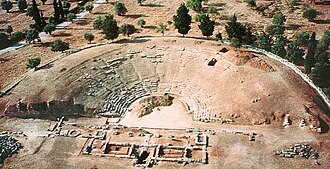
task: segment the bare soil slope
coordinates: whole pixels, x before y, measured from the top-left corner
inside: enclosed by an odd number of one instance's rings
[[[23,81],[7,96],[0,102],[7,105],[6,114],[10,116],[29,117],[39,117],[58,116],[63,114],[87,116],[96,113],[107,113],[115,117],[122,117],[129,106],[137,99],[156,92],[173,93],[182,96],[184,102],[188,107],[188,111],[194,120],[208,122],[214,121],[227,122],[234,122],[234,124],[282,124],[284,115],[289,113],[294,125],[298,125],[301,119],[305,118],[308,124],[312,124],[317,127],[324,124],[323,129],[328,130],[329,119],[326,114],[328,109],[322,107],[322,102],[316,92],[309,87],[300,77],[281,64],[261,55],[247,51],[235,50],[225,45],[210,41],[176,38],[146,38],[127,41],[122,41],[112,44],[88,49],[69,56],[56,62],[47,68],[37,71]],[[18,99],[21,99],[23,110],[19,111],[16,104]]]

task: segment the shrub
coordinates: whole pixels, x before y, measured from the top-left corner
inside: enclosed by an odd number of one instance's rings
[[[56,27],[53,23],[51,23],[47,24],[44,28],[43,30],[47,35],[49,32],[50,36],[52,32],[55,31]]]
[[[10,36],[11,34],[13,31],[13,30],[12,26],[8,25],[5,30]]]
[[[126,23],[122,25],[119,30],[120,30],[120,32],[124,35],[129,37],[129,35],[133,34],[136,30],[134,26],[135,25],[127,24]]]
[[[27,61],[26,65],[28,68],[32,68],[33,70],[33,67],[36,71],[37,70],[37,66],[41,63],[41,58],[39,57],[33,57],[35,58],[31,58],[27,59]]]
[[[15,31],[17,32],[12,33],[10,37],[10,40],[15,43],[20,41],[24,40],[26,35],[25,34],[25,33],[19,31]]]
[[[230,39],[230,44],[231,46],[236,47],[236,48],[241,46],[241,44],[238,38],[234,37]]]
[[[88,41],[90,42],[88,43],[91,43],[92,39],[93,41],[95,36],[90,32],[86,32],[85,34],[84,32],[84,39]]]
[[[191,9],[192,9],[196,11],[200,11],[202,7],[202,0],[191,0],[187,2],[187,6]]]
[[[8,37],[5,33],[1,32],[0,33],[0,43],[1,41],[0,45],[0,49],[6,48],[7,47],[11,45],[11,43]]]
[[[124,3],[120,2],[115,2],[114,5],[114,10],[116,14],[120,16],[125,15],[126,11],[127,13],[127,8],[126,8]]]
[[[194,20],[197,22],[200,22],[204,16],[205,18],[206,16],[207,15],[203,12],[198,12],[200,13],[197,13],[195,17],[194,16]]]
[[[91,12],[92,11],[94,7],[92,3],[88,3],[85,5],[85,9],[87,12],[88,10],[90,14]]]
[[[27,6],[27,1],[25,0],[18,0],[18,7],[20,12],[24,12],[25,10],[26,8],[27,10],[28,4]]]
[[[93,28],[96,29],[101,30],[102,28],[102,22],[103,22],[100,16],[99,16],[94,20],[93,24]]]
[[[42,41],[41,40],[39,36],[39,32],[35,29],[30,29],[26,31],[26,34],[25,39],[27,43],[35,42],[33,41],[36,39],[38,39],[38,41]]]
[[[246,0],[246,2],[248,5],[248,6],[252,7],[256,6],[256,0]]]
[[[309,21],[313,21],[315,18],[317,14],[317,12],[314,8],[308,7],[310,8],[305,9],[303,13],[303,17],[307,18]]]
[[[7,11],[8,14],[9,12],[9,10],[12,9],[13,5],[11,1],[7,0],[2,0],[1,4],[2,8],[2,9]]]
[[[167,25],[162,23],[160,23],[156,29],[156,32],[162,33],[163,37],[164,35],[166,30],[167,31],[168,30]]]
[[[295,34],[296,41],[299,46],[302,46],[307,47],[307,45],[309,41],[309,33],[305,31],[302,31]]]
[[[60,39],[56,39],[52,46],[51,45],[51,50],[57,52],[55,51],[60,51],[62,52],[68,49],[69,49],[69,44],[65,42],[64,42]]]
[[[73,13],[69,13],[67,16],[68,20],[72,22],[75,18],[76,20],[76,15]]]
[[[143,27],[146,23],[144,19],[143,18],[139,18],[141,19],[138,19],[137,23],[140,27],[144,28]]]
[[[111,40],[116,39],[119,35],[119,28],[117,24],[117,22],[113,17],[113,15],[109,14],[107,15],[106,15],[104,20],[102,22],[102,29],[104,34],[105,34],[104,38],[106,39],[110,39]]]
[[[216,40],[218,41],[222,41],[223,40],[221,32],[218,32],[216,35]]]

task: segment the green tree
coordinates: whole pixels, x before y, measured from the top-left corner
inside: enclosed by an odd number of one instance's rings
[[[246,2],[248,5],[248,6],[252,7],[256,6],[256,0],[246,0]]]
[[[323,35],[321,39],[320,39],[318,44],[317,47],[317,53],[321,53],[320,54],[325,52],[329,49],[330,43],[330,30],[326,30]]]
[[[56,27],[53,23],[49,23],[44,27],[43,31],[47,34],[49,33],[51,35],[52,32],[55,31]]]
[[[15,31],[17,32],[12,33],[10,37],[10,40],[15,43],[20,41],[26,38],[24,37],[26,36],[25,33],[19,31]]]
[[[10,36],[13,31],[13,29],[11,25],[8,25],[5,30]]]
[[[109,14],[107,15],[106,15],[104,20],[102,21],[101,19],[102,25],[102,29],[104,34],[105,34],[104,38],[110,40],[116,39],[119,35],[119,28],[117,24],[117,21],[112,17],[114,16]]]
[[[181,4],[177,11],[177,15],[176,15],[173,17],[174,23],[175,28],[178,29],[178,32],[183,35],[183,36],[187,34],[191,28],[190,24],[191,24],[192,17],[189,15],[189,11],[185,5],[186,4]]]
[[[273,36],[278,35],[283,35],[285,30],[285,26],[283,25],[277,25],[271,24],[273,25],[270,25],[266,27],[266,31],[269,35]]]
[[[35,69],[36,72],[38,66],[41,62],[41,58],[39,57],[35,57],[33,58],[28,58],[27,61],[26,65],[28,68]]]
[[[53,0],[54,15],[54,19],[56,23],[59,21],[60,14],[59,9],[57,2],[57,0]]]
[[[236,48],[240,47],[241,45],[241,43],[239,39],[235,37],[234,37],[230,39],[230,45]]]
[[[1,41],[0,45],[0,49],[3,49],[11,45],[11,41],[9,40],[8,35],[2,32],[0,32],[0,43]]]
[[[30,29],[26,31],[26,35],[25,40],[27,43],[30,43],[35,41],[35,39],[38,39],[38,41],[42,41],[41,40],[39,36],[39,32],[35,29]]]
[[[283,14],[282,12],[277,12],[273,17],[272,23],[275,25],[284,25],[285,21],[286,23],[286,18]]]
[[[187,6],[191,9],[195,10],[196,11],[200,11],[202,8],[202,0],[190,0],[187,2]]]
[[[297,0],[289,0],[288,2],[291,8],[292,8],[297,5]]]
[[[134,26],[134,25],[124,23],[120,28],[121,29],[119,29],[122,34],[129,37],[129,35],[133,34],[136,30]]]
[[[309,41],[309,33],[305,31],[303,31],[296,33],[295,36],[296,41],[299,46],[303,46],[306,47]]]
[[[24,12],[25,10],[26,8],[27,10],[28,4],[27,6],[27,1],[25,0],[18,0],[18,7],[20,12]]]
[[[43,27],[46,24],[45,21],[43,21],[38,8],[35,0],[32,0],[32,5],[30,9],[30,12],[28,12],[28,15],[31,16],[32,16],[32,17],[35,22],[34,28],[38,30],[39,31],[41,31]],[[29,9],[27,10],[29,11]]]
[[[316,38],[316,34],[317,33],[313,32],[309,41],[308,46],[308,50],[305,61],[305,70],[306,74],[307,74],[311,73],[311,69],[312,67],[315,63],[315,56],[317,44]]]
[[[42,4],[45,5],[45,2],[48,0],[41,0]]]
[[[84,39],[88,41],[89,41],[90,44],[93,39],[94,41],[95,36],[90,32],[87,32],[85,33],[84,34]]]
[[[249,28],[245,26],[241,23],[237,21],[237,17],[234,15],[235,16],[231,17],[230,22],[227,23],[227,25],[225,25],[225,28],[228,35],[229,39],[236,38],[240,41],[241,44],[252,44],[254,40],[254,37],[252,33]]]
[[[164,35],[166,30],[167,31],[168,30],[167,25],[168,24],[161,23],[157,26],[156,31],[156,32],[161,33],[162,33],[163,37]]]
[[[203,36],[206,36],[207,38],[212,35],[214,30],[214,26],[215,22],[209,19],[211,18],[207,15],[204,17],[203,17],[199,26],[199,28],[202,32]]]
[[[196,22],[200,22],[204,16],[205,18],[206,16],[207,15],[203,12],[200,12],[196,14],[194,18],[194,19]]]
[[[92,3],[87,3],[85,6],[86,11],[89,11],[90,14],[91,12],[92,11],[94,7]]]
[[[7,11],[8,14],[9,12],[9,10],[12,9],[13,5],[11,1],[9,0],[2,0],[1,4],[2,8],[2,9]]]
[[[304,54],[305,54],[303,49],[299,48],[298,44],[295,42],[290,42],[287,47],[286,53],[286,57],[285,58],[289,61],[295,63],[293,64],[298,64],[298,63],[300,64],[303,60],[303,58]]]
[[[124,3],[120,2],[115,2],[114,5],[114,10],[117,15],[121,16],[126,14],[126,12],[128,12],[126,7]]]
[[[271,51],[272,43],[272,39],[270,35],[264,32],[261,33],[261,34],[257,36],[257,40],[256,42],[258,46],[259,47],[267,51]]]
[[[138,19],[137,23],[142,29],[143,27],[146,23],[144,19],[143,18],[139,18],[141,19]]]
[[[61,51],[62,52],[68,49],[69,49],[69,44],[65,42],[64,43],[61,39],[58,38],[58,40],[57,38],[53,44],[52,43],[51,50],[55,52],[57,51]]]
[[[218,32],[216,35],[216,40],[218,41],[222,41],[223,40],[221,32]]]
[[[102,22],[103,22],[101,17],[100,16],[96,17],[96,18],[93,22],[93,28],[96,29],[101,30],[102,28]]]
[[[303,17],[307,18],[309,21],[313,21],[315,18],[317,14],[317,11],[313,8],[309,8],[311,7],[307,8],[306,8],[303,13]]]
[[[320,87],[320,88],[324,88],[329,87],[330,81],[330,65],[329,61],[326,61],[326,62],[319,63],[321,62],[316,63],[314,69],[312,70],[310,75],[312,80],[313,80],[314,84]]]
[[[285,43],[285,38],[283,36],[279,35],[277,35],[275,39],[274,43],[272,47],[272,53],[273,53],[283,58],[286,56]]]
[[[76,15],[73,13],[69,13],[67,16],[68,20],[72,22],[73,22],[74,19],[76,19]]]
[[[64,0],[63,3],[63,8],[70,9],[71,5],[71,3],[66,0]]]
[[[59,13],[62,19],[63,19],[65,14],[64,13],[62,2],[61,0],[58,0],[58,7]]]

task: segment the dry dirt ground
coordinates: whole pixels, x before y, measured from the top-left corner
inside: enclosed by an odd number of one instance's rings
[[[93,110],[102,110],[106,104],[104,100],[111,99],[110,91],[122,95],[139,81],[152,90],[152,82],[156,82],[160,91],[169,91],[183,96],[184,100],[176,100],[172,106],[156,108],[154,112],[141,118],[137,118],[133,111],[126,113],[120,123],[130,126],[165,127],[173,128],[182,127],[193,127],[215,129],[221,128],[244,131],[254,131],[259,134],[255,142],[249,142],[246,137],[218,133],[214,136],[210,136],[210,163],[206,165],[191,164],[184,166],[176,164],[160,163],[156,168],[287,168],[330,168],[329,157],[329,133],[320,135],[307,129],[301,129],[297,127],[301,118],[314,119],[318,115],[329,125],[328,115],[320,109],[322,102],[316,92],[309,87],[301,78],[283,65],[271,60],[264,56],[243,51],[237,51],[225,45],[204,40],[173,38],[148,38],[127,41],[123,41],[82,51],[55,62],[46,68],[32,73],[9,94],[0,100],[0,108],[1,114],[6,105],[15,105],[18,98],[27,103],[33,103],[74,98],[74,102],[90,109],[89,115],[93,114]],[[19,153],[5,162],[4,168],[93,168],[131,168],[131,160],[111,158],[112,159],[78,155],[85,140],[60,137],[51,138],[43,137],[53,121],[30,119],[0,118],[0,130],[23,131],[28,137],[16,137],[25,146]],[[84,47],[87,43],[82,36],[84,32],[89,31],[95,34],[96,38],[92,43],[105,42],[100,31],[92,30],[92,21],[97,17],[113,11],[110,3],[101,5],[83,19],[72,24],[66,30],[57,30],[41,44],[31,44],[12,52],[0,56],[2,60],[8,60],[0,63],[0,81],[2,89],[27,71],[25,64],[27,58],[38,55],[42,57],[42,62],[58,57],[59,53],[50,51],[51,42],[58,37],[69,43],[71,48]],[[126,22],[136,24],[138,18],[144,18],[148,24],[142,28],[133,36],[148,35],[160,35],[154,31],[156,24],[170,21],[181,1],[155,1],[147,0],[141,8],[135,1],[124,0],[129,12],[123,17],[115,16],[120,25]],[[236,13],[240,21],[255,24],[255,29],[261,30],[265,24],[269,24],[272,19],[263,17],[240,1],[212,0],[208,2],[222,9],[217,19],[218,24],[215,30],[224,32],[225,18]],[[302,142],[308,143],[320,153],[320,166],[314,165],[312,159],[305,160],[300,158],[286,159],[274,156],[274,151]],[[319,37],[329,24],[316,24],[301,18],[301,13],[299,9],[291,13],[283,1],[278,6],[287,16],[287,25],[297,24],[299,29],[286,31],[290,37],[297,30],[317,31]],[[0,20],[1,28],[11,23],[16,31],[27,27],[29,20],[17,13],[5,14],[1,10],[1,15],[6,21]],[[101,124],[104,118],[71,119],[81,125]],[[280,127],[285,113],[289,113],[293,121],[293,125],[287,128]],[[329,11],[321,6],[316,6],[321,12],[317,19],[329,20]],[[101,68],[119,58],[126,58],[114,69]],[[192,29],[187,36],[201,37],[197,23],[193,23]],[[167,36],[180,36],[171,24],[169,31],[164,34]],[[220,120],[233,119],[235,125],[220,124]],[[194,114],[203,120],[216,122],[208,123],[193,121]],[[218,59],[214,67],[206,66],[212,58]],[[270,122],[275,125],[244,126],[254,124],[262,124]],[[224,47],[230,50],[226,54],[218,51]],[[45,5],[44,9],[51,9],[50,5]],[[22,112],[29,117],[28,113]]]
[[[306,128],[302,129],[297,127],[301,118],[311,118],[319,114],[328,125],[327,114],[320,110],[317,104],[320,100],[316,93],[299,77],[283,65],[262,55],[242,50],[236,50],[226,45],[212,41],[187,38],[159,38],[155,37],[124,41],[92,48],[70,55],[55,62],[47,68],[36,71],[24,80],[9,94],[0,101],[16,105],[17,98],[21,98],[23,103],[36,103],[44,101],[61,100],[72,98],[76,104],[80,104],[88,108],[102,109],[106,104],[105,100],[110,100],[116,95],[124,97],[125,93],[132,91],[136,93],[141,85],[148,89],[150,93],[157,92],[167,92],[179,95],[172,106],[157,108],[150,114],[137,119],[133,111],[124,114],[119,124],[136,127],[171,128],[187,128],[226,129],[238,131],[256,132],[258,135],[255,142],[250,142],[247,137],[228,134],[222,134],[210,135],[209,164],[205,165],[190,164],[185,166],[175,164],[161,163],[154,168],[225,168],[329,168],[328,160],[329,133],[320,135]],[[43,120],[3,118],[1,122],[1,130],[22,131],[29,137],[18,137],[25,147],[18,154],[6,161],[5,168],[23,168],[27,166],[34,168],[90,168],[95,165],[99,168],[130,168],[131,160],[112,159],[78,155],[84,143],[80,138],[73,138],[57,137],[53,138],[41,137],[47,134],[46,130],[55,122]],[[305,160],[300,158],[286,159],[274,156],[274,151],[302,142],[312,145],[320,154],[320,166],[315,165],[312,159]],[[91,125],[102,124],[103,118],[79,118],[71,120],[81,125]],[[284,113],[289,113],[293,121],[292,126],[285,128],[281,126]],[[206,117],[215,121],[208,123],[193,121],[195,115],[199,118]],[[234,125],[221,124],[218,120],[234,119]],[[250,125],[267,122],[268,118],[273,125]],[[207,66],[213,58],[218,59],[214,66]],[[120,106],[125,103],[109,101],[114,105]],[[16,113],[29,117],[29,112],[23,112]],[[224,53],[219,51],[224,48],[229,50]],[[175,130],[169,132],[178,134]],[[157,83],[157,88],[152,84]]]
[[[113,0],[109,0],[109,4],[103,4],[93,10],[91,14],[86,15],[83,20],[77,22],[70,25],[67,29],[55,31],[52,36],[47,39],[41,44],[32,44],[15,51],[2,55],[1,58],[4,62],[0,63],[0,78],[0,89],[8,86],[12,81],[16,79],[22,74],[27,71],[25,64],[27,58],[31,57],[40,56],[43,63],[59,54],[50,51],[50,46],[55,38],[60,38],[65,41],[70,43],[70,47],[74,48],[86,45],[87,41],[83,40],[83,33],[88,31],[93,33],[96,37],[93,43],[105,41],[102,37],[101,31],[92,30],[92,21],[98,16],[102,16],[108,13],[113,13]],[[138,31],[134,36],[147,35],[159,35],[154,30],[159,23],[165,23],[171,20],[177,8],[183,1],[179,0],[174,0],[168,1],[158,0],[154,1],[148,0],[144,1],[144,6],[138,6],[137,1],[127,0],[123,0],[129,12],[124,16],[114,16],[118,21],[119,25],[126,23],[136,24],[139,18],[144,18],[146,22],[146,26]],[[271,23],[271,18],[267,18],[259,14],[254,10],[248,7],[243,0],[228,1],[224,0],[209,0],[208,4],[203,6],[208,6],[212,5],[219,9],[219,15],[215,18],[218,23],[214,32],[221,31],[225,35],[224,27],[229,16],[236,14],[240,21],[251,24],[254,30],[262,30],[266,25]],[[272,9],[276,7],[282,11],[287,17],[287,21],[286,25],[288,28],[287,34],[289,38],[296,32],[300,30],[310,31],[316,31],[318,37],[329,28],[329,23],[318,24],[313,22],[308,22],[306,19],[302,18],[301,5],[297,6],[293,13],[289,8],[285,0],[279,1],[258,1],[257,5],[275,2]],[[0,27],[4,28],[8,25],[12,25],[14,30],[22,30],[26,29],[31,21],[25,14],[18,13],[15,5],[12,13],[7,13],[0,9],[1,16],[0,21]],[[329,11],[326,6],[314,5],[320,11],[316,19],[327,21],[330,17]],[[44,16],[47,17],[52,13],[52,7],[51,2],[46,2],[46,6],[40,4],[39,8],[43,10]],[[197,23],[192,23],[192,29],[187,36],[201,36]],[[164,35],[179,35],[172,24]],[[194,17],[197,12],[190,10],[191,15]],[[71,2],[73,7],[75,2]]]
[[[301,129],[295,126],[291,126],[287,128],[278,128],[271,126],[245,126],[225,125],[193,124],[189,127],[195,127],[208,129],[224,129],[233,131],[252,132],[259,133],[255,141],[248,141],[248,137],[243,135],[228,134],[217,132],[216,135],[209,135],[209,145],[207,150],[209,154],[209,164],[188,164],[184,166],[181,164],[161,162],[153,167],[161,169],[170,168],[206,168],[210,169],[219,168],[270,168],[274,169],[281,168],[330,168],[328,160],[329,156],[328,148],[329,142],[324,136],[317,135],[313,132],[307,129]],[[42,169],[43,168],[55,169],[70,168],[74,169],[83,168],[89,169],[95,167],[100,169],[115,168],[133,168],[131,159],[125,159],[106,157],[100,157],[93,155],[83,155],[80,153],[85,143],[86,139],[80,138],[58,137],[50,138],[45,136],[47,133],[46,129],[50,128],[56,122],[52,121],[25,119],[15,119],[1,119],[0,129],[8,131],[21,131],[27,135],[26,137],[14,137],[20,141],[24,147],[19,153],[6,160],[3,168],[13,168],[17,169],[30,168]],[[300,157],[289,159],[275,156],[273,152],[289,147],[296,143],[306,143],[312,146],[320,155],[319,161],[321,165],[315,165],[313,159],[304,159]],[[104,124],[105,118],[91,119],[80,118],[78,119],[68,119],[72,122],[74,122],[78,125],[86,126],[91,125]],[[161,134],[165,137],[173,134],[176,138],[185,133],[185,131],[171,130],[145,129],[151,133]],[[127,142],[128,137],[124,133],[117,136],[122,138],[119,140],[113,140],[119,142]],[[144,139],[135,135],[134,139]]]

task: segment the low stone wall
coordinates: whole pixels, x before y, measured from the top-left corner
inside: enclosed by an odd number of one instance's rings
[[[50,118],[50,119],[62,116],[81,116],[87,113],[86,112],[84,105],[79,104],[75,104],[73,100],[63,101],[64,100],[60,101],[55,100],[55,101],[46,102],[30,103],[25,103],[13,104],[7,105],[7,106],[4,112],[6,116],[12,117],[27,118]]]

